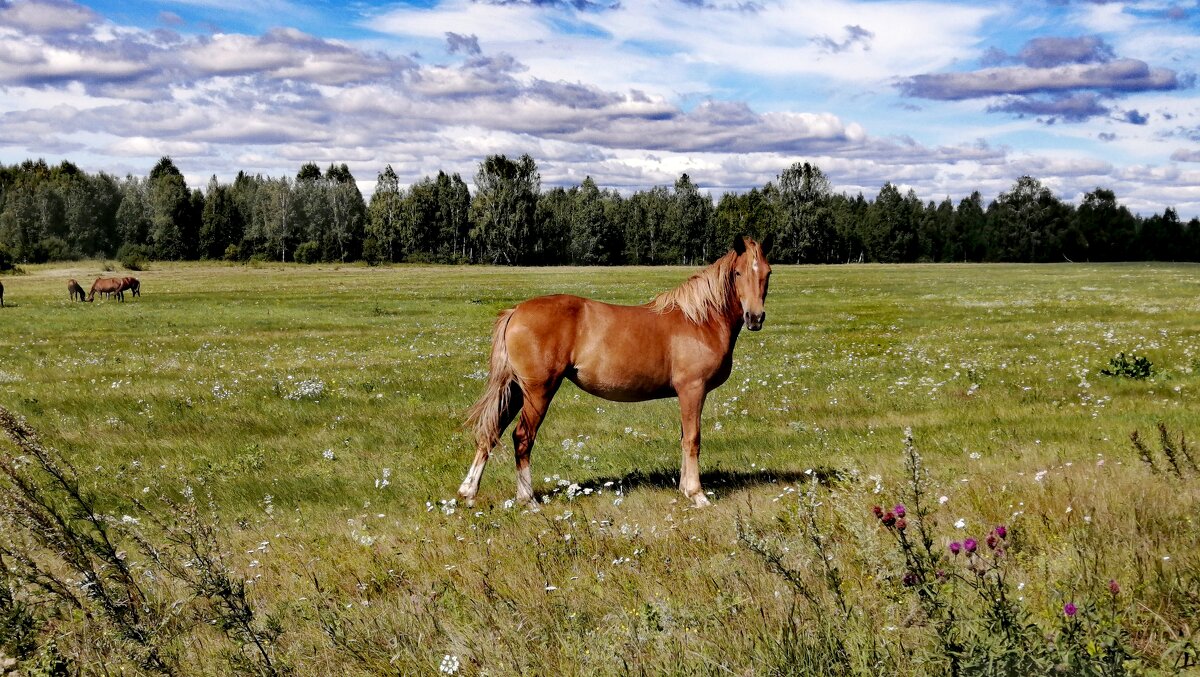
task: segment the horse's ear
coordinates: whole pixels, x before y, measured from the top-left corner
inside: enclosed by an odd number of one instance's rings
[[[769,232],[760,242],[760,247],[762,250],[764,256],[769,254],[773,244],[774,236],[773,232]]]
[[[743,235],[740,234],[735,236],[733,244],[733,250],[739,255],[745,254],[746,249],[746,244],[745,239]]]

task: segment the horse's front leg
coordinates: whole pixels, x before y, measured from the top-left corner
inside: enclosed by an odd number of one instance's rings
[[[699,459],[701,439],[700,427],[702,410],[707,393],[702,384],[677,391],[681,413],[681,443],[682,453],[681,470],[679,487],[683,494],[694,502],[695,507],[703,507],[710,504],[702,489],[699,474]]]

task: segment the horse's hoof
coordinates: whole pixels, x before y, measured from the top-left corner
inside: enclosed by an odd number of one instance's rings
[[[710,501],[708,499],[703,493],[696,493],[692,498],[693,503],[694,507],[701,508],[707,507],[711,505]]]

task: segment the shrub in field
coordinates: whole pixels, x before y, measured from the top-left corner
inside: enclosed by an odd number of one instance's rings
[[[279,675],[288,671],[274,655],[274,644],[283,631],[281,625],[269,617],[262,619],[248,599],[245,580],[231,571],[218,538],[220,526],[215,514],[203,516],[189,486],[180,501],[162,498],[163,508],[155,510],[136,499],[97,496],[88,491],[80,474],[63,455],[41,443],[36,433],[18,418],[0,406],[0,428],[17,453],[0,446],[0,631],[0,652],[11,652],[29,674],[71,674],[82,667],[68,664],[57,648],[59,642],[80,641],[70,630],[70,622],[82,623],[85,646],[76,646],[76,654],[92,654],[108,667],[131,666],[141,673],[183,674],[193,617],[222,631],[235,647],[225,652],[234,670],[261,675]],[[137,516],[108,514],[102,506],[115,500],[132,506]],[[68,628],[62,635],[54,632],[60,625]]]
[[[1139,380],[1150,378],[1154,373],[1154,368],[1150,360],[1143,356],[1127,357],[1123,351],[1117,356],[1110,359],[1109,366],[1100,370],[1101,375],[1130,378]]]
[[[363,246],[363,259],[370,265],[378,265],[388,261],[388,253],[386,245],[373,236],[368,236],[365,240]]]
[[[0,244],[0,272],[11,270],[14,264],[14,258],[7,248],[2,244]]]
[[[779,521],[799,538],[789,539],[789,531],[754,532],[739,522],[739,541],[792,586],[799,598],[818,611],[816,633],[785,634],[783,652],[804,658],[802,673],[849,674],[911,671],[913,664],[877,643],[872,634],[883,622],[884,610],[863,608],[848,596],[842,569],[851,566],[867,571],[873,570],[886,596],[912,601],[912,609],[907,615],[912,631],[899,640],[904,650],[920,656],[915,662],[931,673],[955,675],[1072,674],[1083,675],[1122,675],[1137,672],[1139,664],[1123,621],[1125,604],[1118,581],[1109,581],[1106,594],[1096,599],[1066,597],[1056,611],[1030,608],[1013,580],[1022,574],[1009,550],[1020,548],[1012,527],[998,524],[977,538],[967,537],[941,546],[928,474],[908,432],[905,438],[905,487],[893,507],[872,506],[870,513],[887,549],[867,551],[834,547],[829,531],[850,534],[861,530],[853,516],[829,506],[826,510],[839,518],[822,528],[817,511],[829,499],[821,499],[815,481],[792,515]],[[796,544],[817,570],[816,574],[788,565],[786,553]],[[1050,581],[1049,589],[1071,589],[1070,583]]]
[[[310,264],[319,262],[321,253],[319,242],[308,241],[298,245],[294,253],[294,258],[297,263]]]
[[[150,257],[150,252],[146,246],[126,244],[121,247],[117,254],[117,258],[120,262],[122,266],[131,271],[142,271],[147,269],[148,264]]]
[[[1189,471],[1193,475],[1200,473],[1200,469],[1193,457],[1187,444],[1185,435],[1181,432],[1177,445],[1172,439],[1165,423],[1160,422],[1158,425],[1161,453],[1172,473],[1177,477],[1183,479],[1185,471]],[[1136,429],[1130,435],[1130,439],[1141,460],[1154,472],[1159,472],[1161,466],[1155,459],[1155,455],[1145,444],[1141,439],[1139,433]]]

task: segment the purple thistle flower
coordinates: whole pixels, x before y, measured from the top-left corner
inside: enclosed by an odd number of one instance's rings
[[[895,522],[895,517],[892,512],[887,512],[881,519],[882,523],[887,527],[892,527]]]
[[[904,504],[898,504],[893,507],[893,512],[896,516],[901,518],[906,515],[906,510]]]
[[[986,539],[986,542],[989,548],[990,549],[995,550],[998,540],[995,534],[989,534]]]
[[[1064,605],[1063,609],[1064,613],[1068,617],[1074,617],[1077,612],[1077,607],[1072,603],[1069,602]]]
[[[896,520],[895,526],[898,531],[904,531],[906,527],[906,521],[902,518]]]
[[[972,538],[968,538],[963,542],[963,546],[967,553],[974,553],[977,548],[977,541]]]
[[[1120,587],[1118,583],[1115,579],[1110,579],[1108,586],[1111,594],[1114,596],[1118,595],[1120,591]]]
[[[883,512],[880,506],[876,505],[872,507],[872,512],[876,517],[881,519],[883,515]]]
[[[949,549],[952,554],[956,556],[961,552],[962,544],[956,541],[949,544]]]
[[[1004,525],[998,525],[994,530],[995,535],[1002,539],[1006,538],[1007,530]]]

